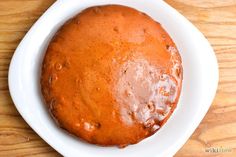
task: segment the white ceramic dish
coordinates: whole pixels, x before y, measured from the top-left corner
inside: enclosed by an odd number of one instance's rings
[[[11,95],[18,110],[27,123],[49,144],[64,156],[99,157],[141,157],[146,156],[165,157],[174,155],[177,151],[186,141],[197,127],[209,108],[216,92],[218,81],[218,70],[217,61],[213,51],[208,42],[200,32],[187,20],[175,10],[161,0],[95,0],[59,0],[51,7],[44,14],[29,31],[18,47],[14,55],[10,66],[9,75],[9,86]],[[102,5],[104,4],[121,4],[135,8],[146,13],[157,21],[161,23],[174,40],[181,54],[183,62],[184,76],[182,92],[177,109],[165,125],[154,135],[135,145],[128,146],[124,149],[119,149],[115,147],[100,147],[82,142],[76,138],[69,135],[57,127],[52,120],[44,106],[41,96],[39,82],[41,64],[45,49],[48,43],[54,34],[63,23],[87,7],[97,5]]]

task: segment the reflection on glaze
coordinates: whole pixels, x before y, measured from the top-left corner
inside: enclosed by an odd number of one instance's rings
[[[177,92],[176,85],[177,87],[177,82],[173,76],[164,73],[163,69],[159,69],[149,64],[147,60],[142,59],[138,59],[133,61],[129,60],[121,67],[119,74],[119,78],[117,84],[115,88],[117,100],[119,103],[124,104],[120,110],[121,117],[122,121],[129,125],[135,122],[142,123],[145,127],[155,129],[156,131],[159,127],[159,122],[163,120],[167,116],[170,111],[170,105],[176,101],[177,96]],[[129,113],[133,113],[135,115],[130,115]]]

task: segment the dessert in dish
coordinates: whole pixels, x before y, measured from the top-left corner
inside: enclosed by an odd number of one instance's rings
[[[41,78],[41,87],[43,96],[46,104],[52,116],[60,127],[90,143],[105,146],[111,146],[115,145],[122,147],[139,142],[155,133],[168,119],[176,107],[181,90],[183,72],[181,62],[181,58],[173,41],[160,24],[147,15],[132,8],[118,5],[106,5],[87,8],[65,24],[61,28],[49,44],[43,63]]]

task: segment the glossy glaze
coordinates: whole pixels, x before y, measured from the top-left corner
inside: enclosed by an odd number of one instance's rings
[[[182,81],[182,72],[181,59],[175,45],[169,36],[159,24],[143,13],[128,7],[113,5],[88,8],[71,20],[66,23],[59,31],[49,45],[43,62],[41,82],[43,95],[47,105],[52,115],[59,125],[71,133],[91,143],[105,146],[116,145],[122,147],[130,144],[134,144],[153,134],[163,125],[175,108],[179,97]]]

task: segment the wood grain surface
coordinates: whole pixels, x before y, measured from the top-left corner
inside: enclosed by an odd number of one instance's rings
[[[236,0],[167,0],[165,1],[175,8],[192,22],[195,26],[199,28],[208,39],[214,48],[219,63],[220,79],[217,94],[211,107],[204,119],[191,137],[175,156],[178,157],[183,157],[187,156],[192,157],[236,157]],[[33,156],[52,157],[60,155],[41,139],[26,123],[17,111],[11,99],[9,92],[7,78],[8,80],[8,70],[10,61],[16,47],[32,25],[55,0],[0,0],[0,157],[9,156],[7,157],[18,156]]]

